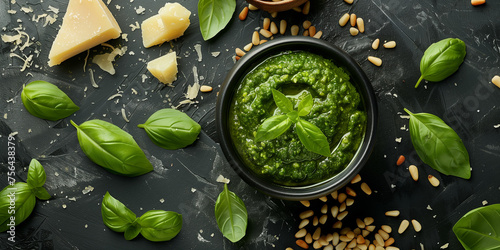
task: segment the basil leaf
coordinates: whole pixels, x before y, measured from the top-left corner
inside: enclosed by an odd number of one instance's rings
[[[296,123],[297,122],[299,117],[299,113],[295,110],[292,110],[292,111],[286,114],[289,119],[294,123]]]
[[[35,196],[32,191],[30,186],[26,183],[22,182],[16,182],[13,187],[9,185],[3,189],[0,193],[0,232],[3,232],[9,230],[11,226],[16,226],[23,222],[32,212],[36,204],[36,200]],[[14,225],[10,225],[11,223],[11,219],[14,219]],[[15,202],[15,206],[11,206],[11,201]]]
[[[205,41],[210,39],[220,32],[229,23],[236,8],[236,0],[199,0],[198,5],[198,13],[201,33]]]
[[[299,103],[298,110],[299,114],[297,115],[301,116],[305,116],[307,115],[311,112],[314,102],[312,96],[313,95],[307,94]]]
[[[51,197],[47,190],[43,187],[35,187],[37,188],[32,188],[32,191],[37,198],[41,200],[47,200],[51,198]]]
[[[41,187],[43,186],[46,180],[46,174],[44,169],[40,162],[35,159],[32,159],[29,166],[28,172],[27,183],[30,187],[34,188]]]
[[[416,84],[415,88],[417,88],[423,79],[434,82],[441,81],[448,77],[458,70],[458,69],[463,62],[466,54],[466,45],[462,40],[455,38],[448,38],[432,44],[426,49],[420,63],[421,76]]]
[[[258,128],[255,138],[256,142],[275,139],[289,129],[292,124],[292,120],[286,115],[278,115],[267,118]]]
[[[201,130],[201,126],[193,120],[186,114],[178,110],[170,109],[163,109],[156,112],[143,124],[138,125],[139,128],[144,128],[151,140],[157,145],[163,148],[171,150],[182,148],[192,144],[198,137]]]
[[[500,204],[496,204],[482,207],[473,210],[464,215],[454,226],[453,231],[462,245],[467,250],[500,250]]]
[[[33,115],[40,118],[54,121],[62,119],[69,116],[80,109],[78,106],[74,104],[72,100],[62,91],[57,86],[45,81],[33,81],[24,87],[21,96],[22,101],[27,111]]]
[[[143,237],[151,241],[157,242],[162,241],[168,241],[175,237],[182,229],[182,215],[175,212],[169,211],[156,210],[152,210],[147,212],[140,217],[138,221],[142,228],[141,235],[142,233]]]
[[[107,191],[102,201],[101,208],[101,212],[104,224],[113,231],[118,232],[125,232],[129,227],[133,226],[137,218],[135,214],[122,203],[110,195]]]
[[[131,240],[137,237],[141,231],[142,229],[142,227],[137,223],[138,219],[136,219],[134,223],[127,228],[124,233],[124,236],[126,240]]]
[[[426,113],[413,114],[409,110],[405,109],[410,116],[409,128],[411,139],[417,153],[423,162],[427,164],[436,170],[446,175],[451,175],[467,179],[469,179],[471,175],[469,157],[467,150],[462,141],[455,131],[442,120],[438,117],[434,115]]]
[[[330,156],[330,149],[328,141],[326,137],[323,133],[318,127],[311,123],[303,119],[299,119],[297,123],[295,128],[298,136],[300,140],[309,151],[328,157]]]
[[[131,177],[141,175],[152,171],[153,167],[143,152],[130,134],[124,131],[111,123],[100,120],[90,120],[78,126],[72,120],[71,122],[77,129],[78,140],[82,150],[93,162],[103,167],[107,170],[113,173]]]
[[[284,113],[288,113],[293,111],[293,105],[292,103],[285,95],[278,91],[274,89],[272,89],[272,94],[274,101],[279,109]]]
[[[246,207],[242,200],[234,193],[228,190],[227,184],[225,184],[224,189],[219,195],[216,202],[215,207],[215,215],[218,226],[223,235],[227,238],[233,243],[238,241],[245,236],[248,222],[248,215]]]

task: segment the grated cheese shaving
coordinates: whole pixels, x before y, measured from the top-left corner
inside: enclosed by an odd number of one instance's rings
[[[198,62],[201,62],[202,61],[202,57],[201,44],[195,44],[194,47],[197,53],[198,57]]]
[[[129,27],[131,27],[131,30],[134,31],[141,28],[140,27],[140,26],[138,22],[136,20],[135,24],[130,24]]]
[[[12,57],[16,57],[22,60],[24,63],[20,71],[22,72],[27,68],[28,68],[32,65],[32,61],[33,55],[29,55],[28,57],[24,58],[14,53],[10,53],[9,57],[10,55],[11,59]]]
[[[99,87],[95,81],[93,71],[92,69],[89,70],[90,74],[90,79],[92,87],[96,88],[100,88]]]
[[[18,12],[15,10],[7,10],[7,13],[10,14],[15,14]]]
[[[225,176],[219,175],[216,180],[217,182],[222,183],[229,184],[230,180],[229,179],[224,177]]]
[[[94,56],[92,62],[98,65],[102,70],[107,72],[113,76],[116,72],[112,63],[115,59],[116,56],[123,56],[127,50],[127,48],[125,45],[122,49],[116,48],[114,48],[112,52]],[[108,46],[104,44],[103,44],[101,45]]]
[[[138,8],[134,8],[136,12],[136,14],[141,15],[139,14],[144,14],[144,13],[146,9],[144,7],[140,6]]]
[[[26,13],[32,13],[33,11],[34,10],[30,7],[32,6],[28,7],[21,7],[21,11],[25,12]]]
[[[123,118],[127,123],[131,121],[127,118],[126,112],[124,108],[123,109],[122,107],[121,112]]]
[[[59,9],[55,7],[49,5],[48,7],[49,11],[54,12],[52,13],[58,14],[59,13]]]
[[[221,52],[211,52],[211,55],[215,58],[219,56]]]

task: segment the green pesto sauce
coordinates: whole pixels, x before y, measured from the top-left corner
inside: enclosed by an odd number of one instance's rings
[[[230,134],[237,150],[243,160],[254,172],[279,184],[290,186],[300,186],[319,182],[330,178],[343,170],[351,161],[364,137],[366,122],[366,112],[362,109],[361,98],[355,87],[349,81],[349,77],[343,69],[336,66],[330,61],[318,55],[307,52],[288,52],[267,59],[246,75],[236,93],[230,110]],[[273,140],[256,143],[254,139],[258,127],[268,117],[279,114],[283,114],[276,106],[273,99],[271,89],[275,89],[285,94],[294,104],[294,109],[298,109],[298,103],[309,93],[313,96],[314,105],[310,114],[302,118],[316,125],[326,136],[330,144],[331,156],[325,157],[307,150],[300,141],[293,125],[284,134]]]

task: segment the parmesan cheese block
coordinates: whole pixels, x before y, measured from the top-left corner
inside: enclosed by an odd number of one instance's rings
[[[63,20],[62,25],[52,45],[49,55],[49,66],[57,65],[65,60],[91,48],[112,39],[118,38],[121,34],[121,30],[118,24],[105,4],[100,0],[70,0],[65,14]]]
[[[189,19],[191,12],[178,3],[167,3],[164,7],[160,8],[159,13],[143,21],[141,25],[143,44],[145,48],[164,43],[182,36],[191,23]]]
[[[165,84],[170,84],[176,80],[178,71],[177,66],[177,58],[175,52],[171,52],[167,54],[151,61],[147,64],[147,68],[151,73],[154,76],[161,82]]]

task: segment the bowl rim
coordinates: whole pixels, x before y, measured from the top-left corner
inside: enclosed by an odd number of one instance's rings
[[[325,196],[349,183],[367,162],[373,148],[378,116],[378,108],[375,93],[370,81],[358,63],[349,54],[338,47],[323,40],[307,37],[280,37],[254,48],[239,60],[228,73],[220,89],[216,104],[216,130],[218,134],[221,148],[227,160],[238,175],[247,183],[263,193],[276,198],[288,200],[309,200]],[[299,51],[297,50],[308,51],[319,55],[331,60],[338,66],[344,68],[351,77],[350,81],[355,86],[362,97],[362,101],[367,113],[367,121],[365,135],[355,155],[346,168],[333,177],[319,183],[304,186],[292,187],[276,184],[265,180],[257,175],[249,168],[245,166],[233,145],[229,131],[227,119],[233,96],[237,89],[242,78],[259,63],[273,55],[288,51]]]

